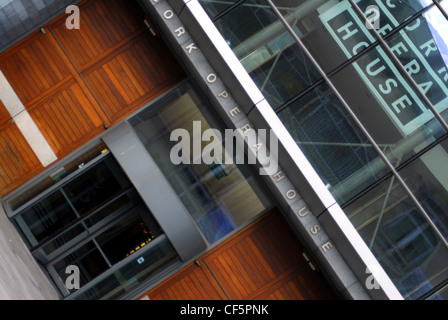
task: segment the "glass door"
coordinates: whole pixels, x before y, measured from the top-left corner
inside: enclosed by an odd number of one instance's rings
[[[122,169],[110,152],[106,151],[94,160],[80,166],[80,170],[64,178],[30,202],[13,218],[22,232],[29,245],[33,255],[46,269],[63,296],[74,294],[81,297],[85,286],[94,291],[93,298],[101,298],[112,291],[123,292],[151,276],[157,269],[150,268],[152,264],[167,265],[178,260],[177,254],[170,245],[162,230]],[[70,273],[66,272],[70,266],[75,266],[79,271],[79,282],[80,290],[67,288],[66,281]],[[116,286],[105,291],[94,286],[112,274],[116,276]],[[152,251],[160,251],[161,243],[165,249],[162,261],[148,260],[143,259]],[[128,279],[117,272],[117,267],[127,269]],[[138,266],[126,267],[126,264],[134,264],[135,260],[139,261]],[[141,267],[147,268],[143,273]]]

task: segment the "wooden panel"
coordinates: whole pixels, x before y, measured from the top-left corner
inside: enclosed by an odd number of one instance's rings
[[[306,265],[306,262],[302,256],[303,249],[294,238],[292,234],[276,214],[269,214],[254,226],[241,233],[238,237],[229,242],[218,250],[206,256],[205,259],[212,270],[215,270],[216,276],[232,299],[243,299],[253,294],[265,286],[272,283],[285,272],[293,267]]]
[[[130,45],[116,52],[114,56],[109,57],[106,63],[95,68],[91,68],[84,72],[86,81],[110,117],[116,122],[125,115],[129,114],[148,102],[156,96],[170,87],[181,78],[183,74],[171,54],[159,39],[151,39],[146,33],[131,41]]]
[[[33,152],[29,147],[25,139],[15,124],[9,122],[0,128],[0,190],[5,193],[10,191],[24,182],[23,180],[27,178],[37,170],[42,168],[39,161]]]
[[[52,42],[48,41],[48,36],[38,31],[33,34],[22,43],[3,54],[0,59],[0,68],[19,98],[25,106],[29,106],[33,101],[58,84],[71,78],[70,69],[66,66],[57,49]]]
[[[142,297],[147,296],[151,299],[204,299],[205,294],[210,299],[215,299],[217,294],[223,299],[254,300],[313,300],[336,299],[336,296],[319,272],[313,271],[302,256],[303,248],[286,224],[278,211],[274,210],[198,259],[198,264],[193,264],[150,291]],[[211,291],[210,286],[216,289]],[[197,278],[190,276],[194,274]]]
[[[56,92],[47,99],[34,107],[30,111],[31,116],[46,139],[56,154],[59,158],[67,154],[75,148],[80,146],[95,135],[104,130],[100,119],[96,118],[92,119],[88,114],[86,109],[89,105],[88,98],[76,82],[72,81],[69,85]]]
[[[161,286],[152,291],[150,294],[151,300],[220,300],[225,298],[225,294],[220,290],[219,286],[208,278],[201,268],[201,267],[194,263],[188,266],[166,282]]]

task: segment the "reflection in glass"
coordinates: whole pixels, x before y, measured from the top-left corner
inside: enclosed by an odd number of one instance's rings
[[[344,108],[326,85],[321,85],[290,105],[279,113],[280,118],[298,145],[299,145],[335,198],[342,203],[346,201],[387,173],[385,165],[367,139],[358,128]]]
[[[375,27],[375,21],[379,22],[376,26],[380,35],[384,36],[386,35],[417,14],[431,4],[433,4],[432,0],[403,0],[391,2],[372,0],[355,0],[361,11],[366,13],[366,17],[371,17],[371,22]]]
[[[384,52],[382,48],[378,46],[367,54],[363,56],[339,72],[331,78],[337,89],[378,144],[382,146],[384,151],[393,165],[397,166],[441,137],[445,133],[443,128],[429,108]]]
[[[393,177],[385,181],[344,209],[347,215],[403,296],[408,299],[414,299],[418,298],[439,284],[441,280],[448,276],[448,250],[440,240],[428,222],[410,199],[405,191]]]
[[[387,43],[408,72],[419,86],[422,91],[428,98],[438,112],[442,112],[448,108],[448,79],[447,75],[448,51],[446,35],[443,35],[443,31],[448,31],[448,22],[437,7],[433,7],[409,25],[391,37],[387,39]]]
[[[371,42],[361,30],[360,21],[357,17],[356,13],[347,0],[340,1],[314,0],[274,0],[273,2],[307,48],[312,54],[324,71],[329,72],[341,64],[360,50],[355,47],[362,48],[369,45]],[[356,49],[346,55],[344,49],[342,42],[349,43]],[[357,46],[361,43],[363,47]]]
[[[326,72],[330,72],[345,61],[359,53],[376,41],[372,33],[366,26],[365,18],[358,15],[356,11],[347,0],[340,1],[314,0],[274,0],[273,2],[301,39],[307,48],[312,52],[314,57]],[[392,3],[374,0],[354,0],[370,20],[379,33],[384,36],[420,11],[433,1],[429,0],[406,0]]]
[[[202,140],[202,135],[205,130],[211,128],[219,130],[220,126],[215,122],[207,110],[208,108],[190,84],[184,84],[157,104],[143,111],[131,119],[130,123],[145,146],[209,242],[215,242],[227,234],[264,211],[269,206],[269,202],[261,191],[259,185],[245,165],[223,164],[224,155],[215,155],[216,161],[210,165],[205,164],[201,159],[193,159],[193,152],[191,152],[188,163],[174,165],[170,157],[171,149],[176,145],[175,141],[169,143],[171,132],[176,129],[185,129],[190,138],[187,145],[199,144],[202,151],[211,142]],[[224,144],[218,137],[213,137],[211,143]],[[200,127],[193,127],[193,121],[200,121]]]
[[[318,80],[320,76],[303,52],[266,2],[262,0],[247,0],[214,22],[231,48],[266,98],[274,108],[281,105]]]

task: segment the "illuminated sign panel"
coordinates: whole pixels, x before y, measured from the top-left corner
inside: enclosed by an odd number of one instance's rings
[[[405,78],[398,70],[381,46],[377,46],[370,53],[352,64],[366,85],[403,135],[408,135],[420,127],[434,116],[422,101]],[[448,98],[448,74],[446,66],[440,52],[440,37],[438,43],[433,34],[435,25],[428,25],[434,15],[431,9],[428,14],[413,21],[398,33],[387,40],[390,47],[419,86],[439,112],[447,108]],[[348,58],[351,58],[377,40],[372,33],[366,26],[366,22],[359,17],[346,0],[320,15],[322,22]],[[369,0],[357,0],[358,5],[364,9],[373,5],[379,9],[379,26],[378,33],[384,36],[399,25],[398,16],[401,22],[405,19],[403,12],[409,12],[409,7],[403,8],[398,7],[406,5],[395,1]]]

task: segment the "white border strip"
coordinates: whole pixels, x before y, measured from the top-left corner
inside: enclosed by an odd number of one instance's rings
[[[403,297],[398,290],[371,251],[367,246],[348,218],[324,184],[310,163],[267,101],[237,58],[207,14],[197,0],[190,0],[186,5],[189,9],[208,37],[212,44],[216,47],[220,54],[254,103],[261,114],[265,119],[277,136],[296,165],[310,184],[316,194],[322,202],[340,229],[345,235],[350,242],[357,253],[364,262],[386,295],[392,300],[403,300]]]
[[[0,69],[0,99],[11,116],[19,129],[43,166],[46,167],[58,159],[57,157],[24,106],[4,75]]]

